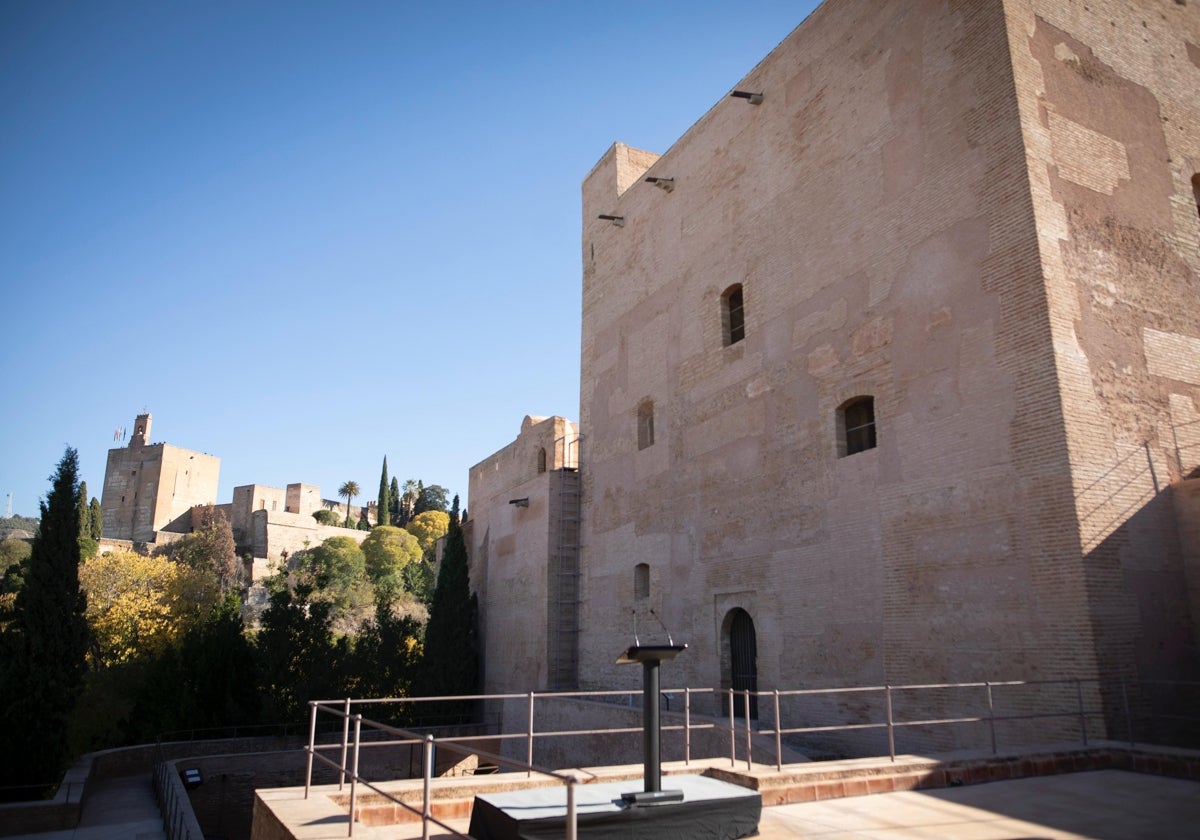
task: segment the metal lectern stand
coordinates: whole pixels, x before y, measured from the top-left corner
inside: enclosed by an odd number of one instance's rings
[[[662,791],[661,786],[661,740],[659,667],[662,662],[674,659],[688,645],[643,645],[635,644],[623,652],[615,664],[631,664],[640,663],[643,667],[643,710],[644,791],[621,794],[623,800],[633,805],[646,805],[683,801],[683,792],[678,790]]]

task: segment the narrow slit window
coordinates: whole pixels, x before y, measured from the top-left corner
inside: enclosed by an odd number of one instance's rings
[[[876,428],[873,396],[860,396],[852,399],[843,404],[838,413],[839,437],[839,454],[843,456],[851,455],[876,447]]]
[[[721,311],[723,331],[723,346],[729,346],[743,340],[745,336],[745,329],[743,288],[741,284],[735,284],[723,293],[721,299]]]
[[[646,399],[639,404],[637,416],[637,429],[638,449],[643,450],[654,444],[654,405],[652,400]]]
[[[1191,181],[1193,190],[1193,195],[1195,200],[1198,216],[1200,216],[1200,173],[1194,174]]]
[[[540,447],[537,452],[536,461],[537,469],[537,473],[541,474],[547,472],[547,457],[545,447]]]

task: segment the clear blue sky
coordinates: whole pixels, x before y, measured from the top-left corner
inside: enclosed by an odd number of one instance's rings
[[[146,408],[154,415],[152,438],[221,457],[220,502],[239,484],[316,483],[328,499],[350,478],[373,500],[385,453],[391,475],[444,485],[466,499],[468,468],[513,440],[525,413],[579,417],[580,182],[613,141],[662,153],[809,13],[816,2],[677,0],[622,5],[562,2],[73,2],[0,0],[0,266],[5,384],[0,402],[0,506],[11,492],[13,513],[33,516],[66,444],[77,448],[90,495],[100,496],[112,433]]]

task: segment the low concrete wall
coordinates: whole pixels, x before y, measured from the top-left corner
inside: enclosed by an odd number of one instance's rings
[[[92,755],[86,755],[70,768],[64,776],[54,797],[46,800],[0,804],[0,836],[10,836],[72,829],[78,824],[86,789],[86,783],[92,770]]]
[[[191,745],[204,750],[193,750],[188,757],[173,762],[179,770],[199,769],[203,783],[188,792],[192,809],[205,836],[219,836],[234,840],[250,839],[256,789],[303,786],[307,767],[306,739],[296,739],[295,747],[258,752],[217,753],[213,751],[229,742],[197,742]],[[359,775],[373,782],[415,778],[422,774],[423,745],[373,745],[367,742],[359,749]],[[452,776],[470,772],[477,763],[473,757],[466,763],[450,749],[437,750],[435,773],[440,776]],[[337,785],[338,770],[314,759],[312,779],[314,785]],[[340,740],[330,749],[321,753],[335,762],[340,760]],[[488,742],[483,748],[495,747]]]

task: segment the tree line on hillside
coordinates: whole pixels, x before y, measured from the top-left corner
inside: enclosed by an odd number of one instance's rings
[[[27,535],[31,537],[37,534],[39,522],[38,518],[14,515],[10,517],[0,517],[0,542],[6,541],[11,537],[19,539]]]
[[[211,506],[193,509],[192,531],[148,556],[125,551],[97,554],[92,507],[78,478],[77,453],[69,448],[57,468],[35,540],[7,562],[0,588],[0,706],[6,725],[0,728],[0,754],[24,758],[0,763],[0,787],[35,784],[34,796],[49,791],[73,758],[88,751],[156,740],[176,730],[283,723],[303,724],[310,699],[468,694],[477,692],[476,606],[467,575],[467,557],[456,496],[446,509],[417,509],[445,489],[413,482],[408,502],[395,481],[388,482],[387,511],[407,525],[377,524],[360,546],[352,537],[335,536],[288,557],[265,583],[267,605],[250,625],[244,620],[242,568],[227,518]],[[398,711],[392,721],[404,725],[462,721],[475,711],[468,706],[421,707],[423,719]],[[435,541],[446,536],[440,569],[433,559]]]
[[[450,505],[448,500],[449,490],[439,485],[425,486],[422,481],[410,479],[401,485],[397,478],[388,479],[387,460],[384,456],[376,508],[376,525],[395,525],[405,528],[414,517],[426,512],[448,512]],[[323,509],[314,512],[313,517],[323,525],[369,530],[373,527],[368,518],[368,506],[362,506],[358,522],[352,521],[352,511],[353,499],[361,495],[361,488],[356,481],[350,480],[340,485],[336,495],[347,500],[344,521],[335,510]]]

